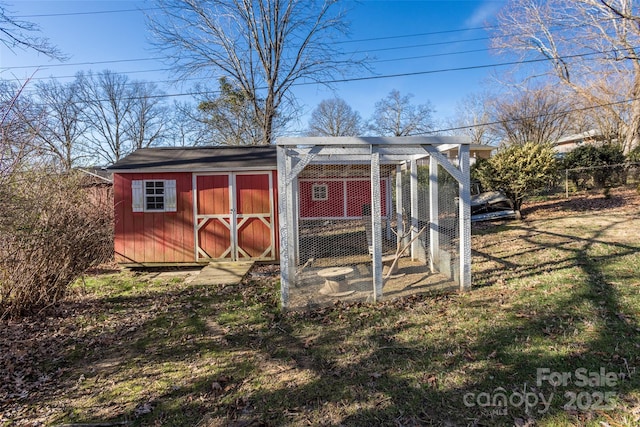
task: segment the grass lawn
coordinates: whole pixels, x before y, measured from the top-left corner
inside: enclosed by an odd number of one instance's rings
[[[19,321],[3,320],[0,324],[0,425],[57,425],[276,426],[408,426],[431,425],[462,426],[640,426],[640,198],[632,192],[612,193],[610,200],[597,196],[542,202],[525,210],[526,220],[475,226],[473,232],[473,288],[472,292],[419,295],[377,304],[341,304],[307,313],[280,313],[277,277],[255,277],[235,286],[194,286],[179,273],[172,277],[113,271],[87,277],[74,297],[36,316]]]

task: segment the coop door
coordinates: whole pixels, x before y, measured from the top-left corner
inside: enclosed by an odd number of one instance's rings
[[[270,172],[257,172],[253,173],[237,173],[196,176],[196,230],[197,256],[198,260],[217,259],[241,260],[246,259],[275,259],[273,213],[274,209],[272,176]]]

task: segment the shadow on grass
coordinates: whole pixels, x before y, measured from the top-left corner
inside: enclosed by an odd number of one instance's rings
[[[543,211],[546,213],[551,212],[579,212],[598,211],[625,206],[627,202],[625,198],[620,196],[614,195],[607,197],[601,194],[596,194],[589,197],[575,197],[568,199],[562,199],[526,206],[523,210],[523,217]]]
[[[479,273],[485,286],[470,293],[409,297],[376,305],[341,304],[307,313],[282,314],[278,309],[274,280],[250,281],[235,286],[188,286],[152,290],[141,294],[107,297],[95,302],[103,312],[116,317],[116,324],[100,324],[100,316],[88,322],[92,325],[60,349],[62,359],[51,366],[66,369],[58,388],[33,395],[29,403],[51,405],[64,396],[64,421],[130,421],[135,425],[397,425],[503,425],[566,422],[583,425],[596,420],[632,416],[628,406],[637,405],[640,382],[633,371],[640,363],[638,344],[638,312],[622,301],[621,286],[602,269],[622,256],[638,255],[638,246],[605,241],[605,227],[583,237],[521,224],[513,227],[524,247],[509,254],[496,254],[496,244],[474,251],[474,257],[496,265]],[[103,398],[79,410],[73,403],[102,392]],[[597,374],[589,385],[579,384],[578,369]],[[554,384],[540,373],[564,373],[567,381]],[[615,381],[602,385],[601,373],[615,375]],[[593,248],[605,244],[610,250],[603,254]],[[595,404],[612,404],[613,410],[595,408]],[[84,382],[78,383],[78,373],[85,372]],[[598,401],[608,391],[610,401]]]

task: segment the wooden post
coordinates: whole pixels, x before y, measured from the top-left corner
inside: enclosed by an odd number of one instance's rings
[[[470,203],[471,199],[470,192],[470,172],[469,145],[459,145],[459,168],[462,173],[462,178],[459,182],[459,242],[460,260],[459,269],[460,273],[459,278],[459,286],[460,290],[465,291],[470,290],[471,286],[471,241],[470,220],[471,214]]]
[[[396,232],[397,240],[400,240],[402,235],[404,234],[403,223],[403,206],[402,173],[402,166],[397,164],[396,169],[395,183],[396,193]]]
[[[288,177],[290,172],[290,159],[287,154],[286,147],[277,146],[278,184],[278,202],[280,231],[280,258],[281,280],[281,304],[283,311],[288,307],[289,297],[289,288],[291,277],[291,269],[294,268],[291,251],[291,243],[292,237],[289,232],[291,228],[286,226],[292,219],[292,208],[291,204],[292,200],[289,191]]]
[[[374,289],[373,296],[375,302],[382,296],[383,282],[382,248],[381,211],[380,171],[380,155],[377,147],[371,146],[371,204],[372,237],[373,247],[373,285]]]
[[[430,209],[429,216],[430,226],[429,230],[430,252],[430,268],[432,273],[436,273],[439,256],[439,222],[438,213],[439,209],[438,202],[438,163],[435,157],[432,155],[430,156],[429,177],[430,182],[429,187],[429,205]]]
[[[410,172],[411,214],[410,218],[411,236],[412,241],[411,248],[411,256],[412,260],[415,260],[417,256],[417,246],[419,243],[416,238],[414,241],[413,239],[418,231],[418,189],[417,166],[417,162],[415,158],[410,159]]]

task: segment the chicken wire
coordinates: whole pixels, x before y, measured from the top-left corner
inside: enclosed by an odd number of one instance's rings
[[[460,231],[459,182],[442,167],[437,166],[437,177],[431,173],[428,161],[414,164],[405,160],[375,163],[373,174],[371,163],[363,163],[344,154],[334,163],[317,164],[312,162],[302,168],[303,160],[298,160],[298,174],[288,185],[290,197],[280,210],[290,210],[289,221],[281,221],[282,246],[285,246],[283,297],[283,305],[290,308],[308,308],[330,304],[337,300],[358,301],[371,301],[460,285]],[[380,262],[375,262],[376,230],[379,237]],[[437,211],[430,211],[430,200],[436,201]],[[377,178],[379,191],[374,191],[372,177]],[[374,215],[373,206],[379,206],[380,217]],[[376,280],[376,267],[382,276]],[[375,287],[381,281],[381,289]]]

